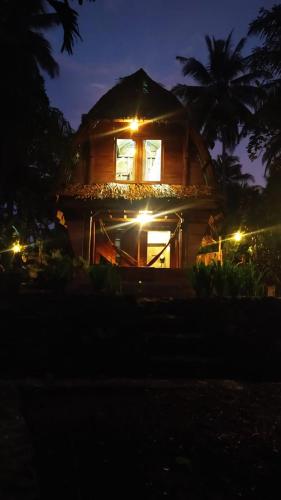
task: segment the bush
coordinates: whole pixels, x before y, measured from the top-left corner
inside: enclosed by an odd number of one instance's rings
[[[237,297],[238,296],[244,296],[248,297],[255,296],[261,296],[263,293],[263,275],[253,263],[238,264],[234,264],[226,260],[222,265],[219,261],[206,266],[202,263],[195,264],[188,274],[192,285],[198,297],[225,296]]]
[[[96,292],[103,293],[101,292],[115,294],[120,293],[121,289],[120,273],[118,267],[110,264],[95,264],[90,266],[89,267],[88,271],[94,289]]]
[[[197,296],[202,298],[211,296],[213,288],[213,266],[206,266],[200,262],[192,267],[191,271],[188,271],[188,277],[190,278],[191,284]]]
[[[0,295],[4,296],[7,295],[12,295],[18,292],[20,288],[22,278],[22,274],[19,272],[8,270],[10,271],[0,271]]]
[[[247,263],[239,266],[239,270],[240,284],[241,295],[249,297],[250,296],[262,296],[264,287],[263,282],[263,275],[257,268],[253,263]]]
[[[58,251],[53,253],[49,256],[45,256],[45,260],[40,266],[37,271],[38,273],[37,278],[35,284],[42,288],[60,291],[62,291],[71,280],[72,280],[74,271],[74,264],[73,260],[70,256],[66,255],[61,255]]]

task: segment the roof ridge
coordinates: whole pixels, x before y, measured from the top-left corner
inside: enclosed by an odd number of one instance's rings
[[[137,116],[144,119],[159,118],[165,115],[170,115],[174,113],[183,113],[184,107],[173,93],[165,88],[150,77],[142,67],[131,74],[120,78],[117,84],[110,89],[98,100],[88,113],[86,119],[112,119],[125,118]]]

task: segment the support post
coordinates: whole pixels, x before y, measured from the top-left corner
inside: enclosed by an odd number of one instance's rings
[[[92,262],[91,261],[92,254],[91,256],[92,242],[92,226],[93,218],[92,213],[91,213],[89,221],[89,231],[88,248],[88,264],[89,266]]]
[[[222,248],[221,244],[222,240],[221,236],[219,236],[218,247],[219,256],[219,260],[222,266],[223,262]]]
[[[141,231],[138,232],[138,236],[137,253],[137,263],[138,267],[140,267],[141,253]]]

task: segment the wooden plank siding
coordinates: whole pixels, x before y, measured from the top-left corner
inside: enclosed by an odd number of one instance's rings
[[[72,175],[72,182],[77,183],[83,184],[88,183],[89,166],[90,158],[90,144],[88,140],[86,139],[85,141],[80,144],[78,149],[77,152],[79,156],[79,159],[75,169]]]
[[[189,184],[192,185],[200,185],[205,184],[205,182],[202,170],[200,163],[196,158],[192,158],[189,162]]]
[[[115,178],[115,142],[113,136],[106,136],[104,137],[92,138],[91,143],[90,151],[89,174],[89,184],[94,183],[101,183],[114,182]]]
[[[199,153],[197,145],[194,142],[193,137],[189,136],[188,159],[188,166],[189,164],[188,173],[188,184],[193,185],[202,185],[206,184],[203,173],[200,161]],[[201,162],[203,161],[201,157]]]
[[[182,184],[183,180],[184,161],[183,148],[183,137],[174,137],[172,136],[164,138],[163,143],[163,154],[162,183],[169,184]]]

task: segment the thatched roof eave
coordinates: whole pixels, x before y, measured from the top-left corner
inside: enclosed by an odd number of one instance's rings
[[[114,183],[96,184],[69,184],[60,194],[60,196],[83,200],[101,200],[110,199],[131,200],[131,201],[151,198],[158,199],[213,199],[217,197],[216,190],[209,186],[205,185],[191,185],[187,186],[162,184],[122,184]]]

